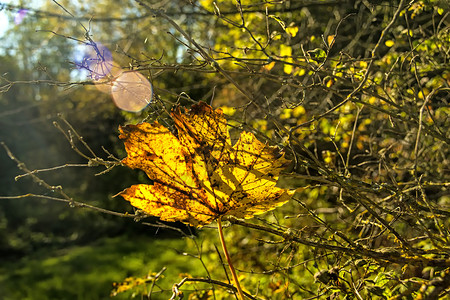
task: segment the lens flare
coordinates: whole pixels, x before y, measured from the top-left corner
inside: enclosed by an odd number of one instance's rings
[[[14,18],[14,23],[17,25],[21,24],[26,15],[27,15],[28,11],[27,9],[20,9],[17,13]]]
[[[90,77],[95,81],[97,81],[109,75],[113,66],[113,60],[112,55],[108,48],[100,43],[89,42],[89,43],[84,44],[83,55],[80,62],[77,63],[77,68],[88,71]]]
[[[112,54],[107,47],[100,43],[89,41],[80,46],[74,54],[78,57],[76,64],[77,68],[91,78],[96,88],[100,91],[111,95],[116,106],[120,109],[131,112],[138,112],[145,108],[151,102],[153,95],[153,89],[151,84],[145,76],[135,71],[123,71],[113,60]]]
[[[130,71],[121,73],[112,83],[111,92],[113,100],[117,107],[123,110],[131,112],[137,112],[143,109],[151,102],[153,94],[153,89],[151,84],[146,77],[139,73],[134,71]]]

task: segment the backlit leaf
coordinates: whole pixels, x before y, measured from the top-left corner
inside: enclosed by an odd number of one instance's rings
[[[243,132],[237,142],[232,145],[225,117],[221,109],[214,110],[206,103],[199,103],[187,112],[178,108],[171,112],[177,131],[177,136],[157,122],[120,127],[120,138],[124,140],[125,147],[128,155],[122,162],[129,167],[142,169],[154,183],[150,185],[144,184],[134,185],[119,194],[134,206],[151,215],[157,216],[166,221],[180,221],[195,226],[203,226],[222,216],[229,215],[241,218],[249,218],[256,214],[265,212],[283,204],[289,199],[293,192],[275,187],[279,174],[289,162],[283,156],[277,147],[271,147],[261,142],[251,132]]]
[[[288,27],[284,30],[293,37],[295,37],[297,34],[299,30],[300,29],[297,26],[293,27]]]

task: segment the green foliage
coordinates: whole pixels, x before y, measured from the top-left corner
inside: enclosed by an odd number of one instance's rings
[[[183,256],[179,256],[176,252],[186,248],[183,240],[157,240],[142,236],[138,239],[130,240],[124,237],[101,239],[89,246],[80,246],[50,251],[41,251],[17,262],[2,264],[1,269],[0,285],[2,289],[2,299],[107,299],[113,288],[113,283],[121,281],[130,274],[146,274],[151,270],[161,269],[166,266],[171,266],[165,273],[166,277],[178,278],[178,274],[197,269],[201,267],[198,261],[194,260],[187,262]],[[155,290],[162,288],[170,291],[171,287],[170,281],[155,288]],[[129,299],[130,294],[119,295],[114,299]],[[164,297],[159,298],[157,296],[153,299],[167,299]],[[171,267],[176,264],[179,267]]]

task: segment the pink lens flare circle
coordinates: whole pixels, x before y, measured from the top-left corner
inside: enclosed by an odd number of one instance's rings
[[[20,9],[16,14],[14,18],[14,23],[17,25],[21,24],[28,12],[28,10],[26,9]]]
[[[131,112],[138,112],[145,108],[152,101],[153,89],[151,84],[146,77],[139,73],[134,71],[128,71],[121,74],[112,82],[111,91],[112,97],[115,104],[120,109]]]

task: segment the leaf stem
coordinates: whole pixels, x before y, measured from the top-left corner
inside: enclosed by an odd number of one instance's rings
[[[245,300],[244,295],[242,290],[234,268],[232,263],[231,258],[228,252],[224,238],[222,227],[221,218],[220,216],[217,221],[219,234],[220,239],[224,253],[225,256],[230,270],[232,275],[233,280],[238,292],[240,300]]]

